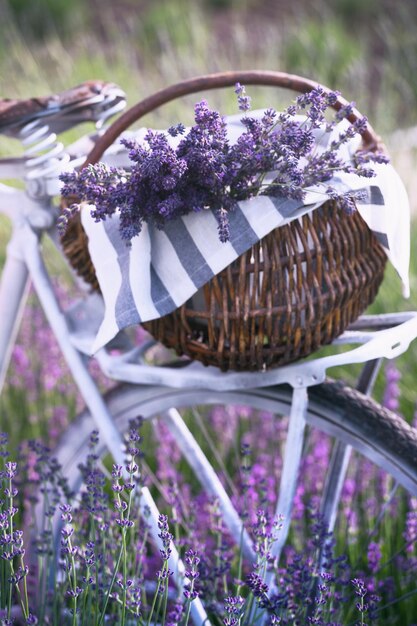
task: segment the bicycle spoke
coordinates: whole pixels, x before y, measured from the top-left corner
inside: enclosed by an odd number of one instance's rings
[[[334,444],[329,467],[327,473],[321,507],[321,513],[323,517],[323,522],[326,528],[330,532],[334,531],[338,507],[351,455],[351,446],[339,441]]]
[[[255,562],[255,556],[250,538],[247,532],[243,527],[243,523],[212,466],[198,444],[183,420],[179,412],[175,409],[170,409],[163,413],[161,417],[175,438],[176,442],[187,461],[195,473],[195,475],[207,493],[213,496],[218,500],[219,506],[223,516],[223,520],[230,532],[232,537],[237,538],[242,541],[242,550],[245,557],[251,562]]]
[[[282,526],[272,550],[272,556],[278,563],[283,546],[284,546],[288,535],[295,493],[298,480],[299,471],[302,455],[306,422],[306,414],[308,402],[307,390],[303,388],[293,390],[292,402],[289,422],[287,439],[285,447],[284,459],[279,490],[279,495],[276,510],[276,516],[283,516],[283,521]]]

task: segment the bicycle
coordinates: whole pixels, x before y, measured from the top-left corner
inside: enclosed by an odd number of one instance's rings
[[[115,462],[123,465],[122,436],[131,418],[141,414],[146,421],[159,415],[174,436],[184,457],[207,492],[218,500],[225,524],[234,538],[242,538],[243,555],[251,562],[255,558],[250,538],[222,483],[177,409],[199,405],[240,404],[290,417],[286,446],[292,453],[285,456],[276,511],[284,516],[283,528],[274,547],[273,558],[278,559],[287,538],[307,425],[330,435],[335,441],[321,506],[325,525],[331,531],[334,527],[340,495],[352,448],[389,473],[413,495],[417,495],[417,433],[400,418],[384,409],[369,397],[381,359],[394,357],[405,351],[417,334],[417,312],[360,317],[334,344],[361,344],[344,352],[284,366],[264,372],[222,372],[193,361],[154,366],[146,362],[147,345],[137,348],[123,332],[111,346],[99,350],[95,357],[105,375],[123,384],[103,398],[87,369],[88,349],[100,322],[100,298],[95,294],[87,294],[66,313],[60,310],[39,246],[41,236],[47,234],[59,246],[56,226],[58,210],[50,200],[60,192],[59,174],[62,170],[79,167],[87,156],[91,162],[101,156],[106,163],[127,165],[127,151],[113,142],[126,126],[156,106],[184,93],[192,93],[202,86],[198,81],[189,81],[145,100],[103,135],[90,135],[66,149],[57,140],[56,134],[87,119],[100,125],[124,107],[124,95],[116,86],[91,83],[60,96],[55,101],[46,98],[39,110],[30,110],[30,103],[20,103],[15,116],[0,116],[0,131],[20,139],[26,149],[24,157],[0,160],[0,175],[3,179],[20,178],[26,185],[24,192],[2,184],[0,188],[0,211],[9,217],[13,226],[0,288],[0,338],[1,386],[4,381],[25,300],[30,279],[87,408],[68,429],[56,453],[72,489],[77,490],[81,479],[78,465],[87,456],[90,432],[96,427],[101,436],[99,455],[110,452]],[[366,363],[355,389],[326,379],[327,368],[350,363]],[[146,516],[154,540],[159,546],[158,511],[149,489],[144,487],[141,496],[141,510]],[[211,86],[233,85],[238,78],[247,84],[262,82],[256,72],[243,72],[238,75],[213,75]],[[306,90],[313,86],[312,82],[272,72],[274,83]],[[185,584],[184,567],[173,545],[171,563],[180,589]],[[210,623],[201,600],[196,598],[191,607],[194,624]],[[377,141],[370,130],[368,140]]]

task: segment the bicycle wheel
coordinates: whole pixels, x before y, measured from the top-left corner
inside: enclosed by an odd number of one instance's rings
[[[146,449],[157,455],[173,456],[178,466],[183,463],[183,455],[190,464],[184,446],[175,452],[173,437],[163,444],[163,437],[170,436],[163,415],[173,407],[186,411],[184,419],[203,446],[214,439],[208,419],[219,420],[218,415],[205,414],[205,407],[236,408],[224,415],[216,445],[218,454],[211,448],[205,451],[206,457],[210,456],[217,473],[221,474],[226,489],[234,503],[237,499],[234,491],[233,478],[239,475],[239,443],[233,439],[238,432],[243,440],[272,439],[259,431],[252,433],[251,426],[269,421],[270,430],[285,432],[285,418],[290,414],[293,397],[291,388],[285,385],[234,392],[220,392],[121,385],[107,394],[106,401],[120,432],[126,432],[132,419],[140,415],[145,421],[153,420],[161,440],[153,447],[146,439],[144,461],[151,466],[150,476],[158,471],[153,466],[154,458],[147,459]],[[375,468],[381,468],[412,495],[417,495],[417,433],[397,415],[383,408],[371,399],[339,382],[329,381],[309,389],[309,402],[306,418],[309,439],[329,437],[338,445],[351,446],[360,456],[369,460]],[[90,434],[97,426],[87,410],[78,416],[65,433],[55,454],[72,491],[78,492],[82,479],[79,465],[84,462],[90,450]],[[281,452],[273,441],[274,452],[269,451],[269,472],[258,478],[262,481],[281,469]],[[312,478],[316,485],[318,494],[324,490],[325,476],[321,470],[332,470],[331,463],[321,467]],[[221,458],[226,447],[235,459],[234,469],[228,475]],[[262,502],[258,501],[244,510],[236,504],[238,511],[246,521]],[[191,459],[192,471],[196,474],[208,472],[204,463],[196,466]],[[107,453],[104,444],[99,443],[95,453],[104,458]],[[226,431],[232,420],[240,423],[231,433]],[[230,533],[239,544],[241,537],[236,529]],[[304,441],[304,453],[308,456],[309,444]],[[197,474],[197,482],[204,483],[205,477]],[[164,477],[158,476],[153,483],[159,485]],[[284,448],[286,435],[282,434],[281,441]],[[264,480],[265,492],[271,488]],[[245,555],[251,560],[250,548]],[[249,413],[249,409],[257,413]]]
[[[339,441],[351,445],[354,449],[390,474],[412,494],[417,496],[417,432],[396,414],[384,408],[373,400],[339,381],[328,381],[309,389],[309,399],[307,423]],[[288,416],[292,400],[292,389],[288,386],[282,385],[254,390],[223,392],[146,387],[123,384],[106,394],[106,402],[120,431],[125,432],[131,419],[140,415],[147,420],[172,407],[183,408],[201,405],[238,405],[266,411],[283,416]],[[64,473],[69,479],[70,488],[76,491],[81,478],[78,466],[87,456],[91,432],[98,427],[87,409],[79,415],[66,431],[55,453]],[[99,449],[100,455],[106,452],[102,443]]]

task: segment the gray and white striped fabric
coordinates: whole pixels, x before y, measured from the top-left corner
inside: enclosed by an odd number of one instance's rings
[[[97,223],[91,218],[89,205],[82,209],[82,222],[89,239],[89,249],[104,299],[105,315],[91,351],[93,353],[110,341],[121,329],[168,314],[196,293],[202,286],[260,239],[277,227],[287,223],[320,206],[328,197],[318,188],[310,188],[302,202],[282,197],[260,196],[241,202],[236,210],[230,213],[230,241],[222,244],[218,238],[217,222],[211,210],[193,214],[171,221],[162,232],[146,224],[129,248],[119,235],[119,219],[117,214],[104,222]],[[403,283],[404,295],[408,295],[409,236],[409,209],[407,195],[399,177],[391,165],[373,165],[377,177],[366,179],[351,175],[342,175],[331,182],[332,187],[341,190],[362,190],[358,208],[362,216],[386,250]],[[236,117],[231,118],[232,135],[239,132],[239,123]],[[353,153],[358,148],[355,140],[348,147]]]

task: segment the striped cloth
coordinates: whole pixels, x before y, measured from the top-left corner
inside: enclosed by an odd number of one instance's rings
[[[119,235],[119,218],[117,214],[103,222],[97,223],[91,218],[89,205],[82,209],[82,222],[89,239],[89,249],[104,299],[105,315],[91,350],[92,354],[106,344],[123,328],[161,317],[173,311],[196,293],[198,289],[269,232],[317,208],[327,200],[327,196],[318,188],[309,188],[303,201],[283,197],[259,196],[240,202],[236,210],[230,213],[230,241],[222,244],[218,238],[217,222],[211,210],[190,214],[167,223],[163,232],[145,224],[140,234],[132,240],[129,248]],[[409,209],[407,195],[399,177],[391,165],[375,164],[376,177],[369,179],[343,174],[331,180],[332,187],[340,191],[361,190],[358,210],[385,249],[403,283],[404,295],[408,295],[409,235]],[[228,119],[231,142],[243,131],[239,115]],[[343,147],[350,155],[356,151],[359,142],[355,139],[347,146]],[[343,130],[345,122],[336,127]],[[331,140],[327,134],[326,143]]]

